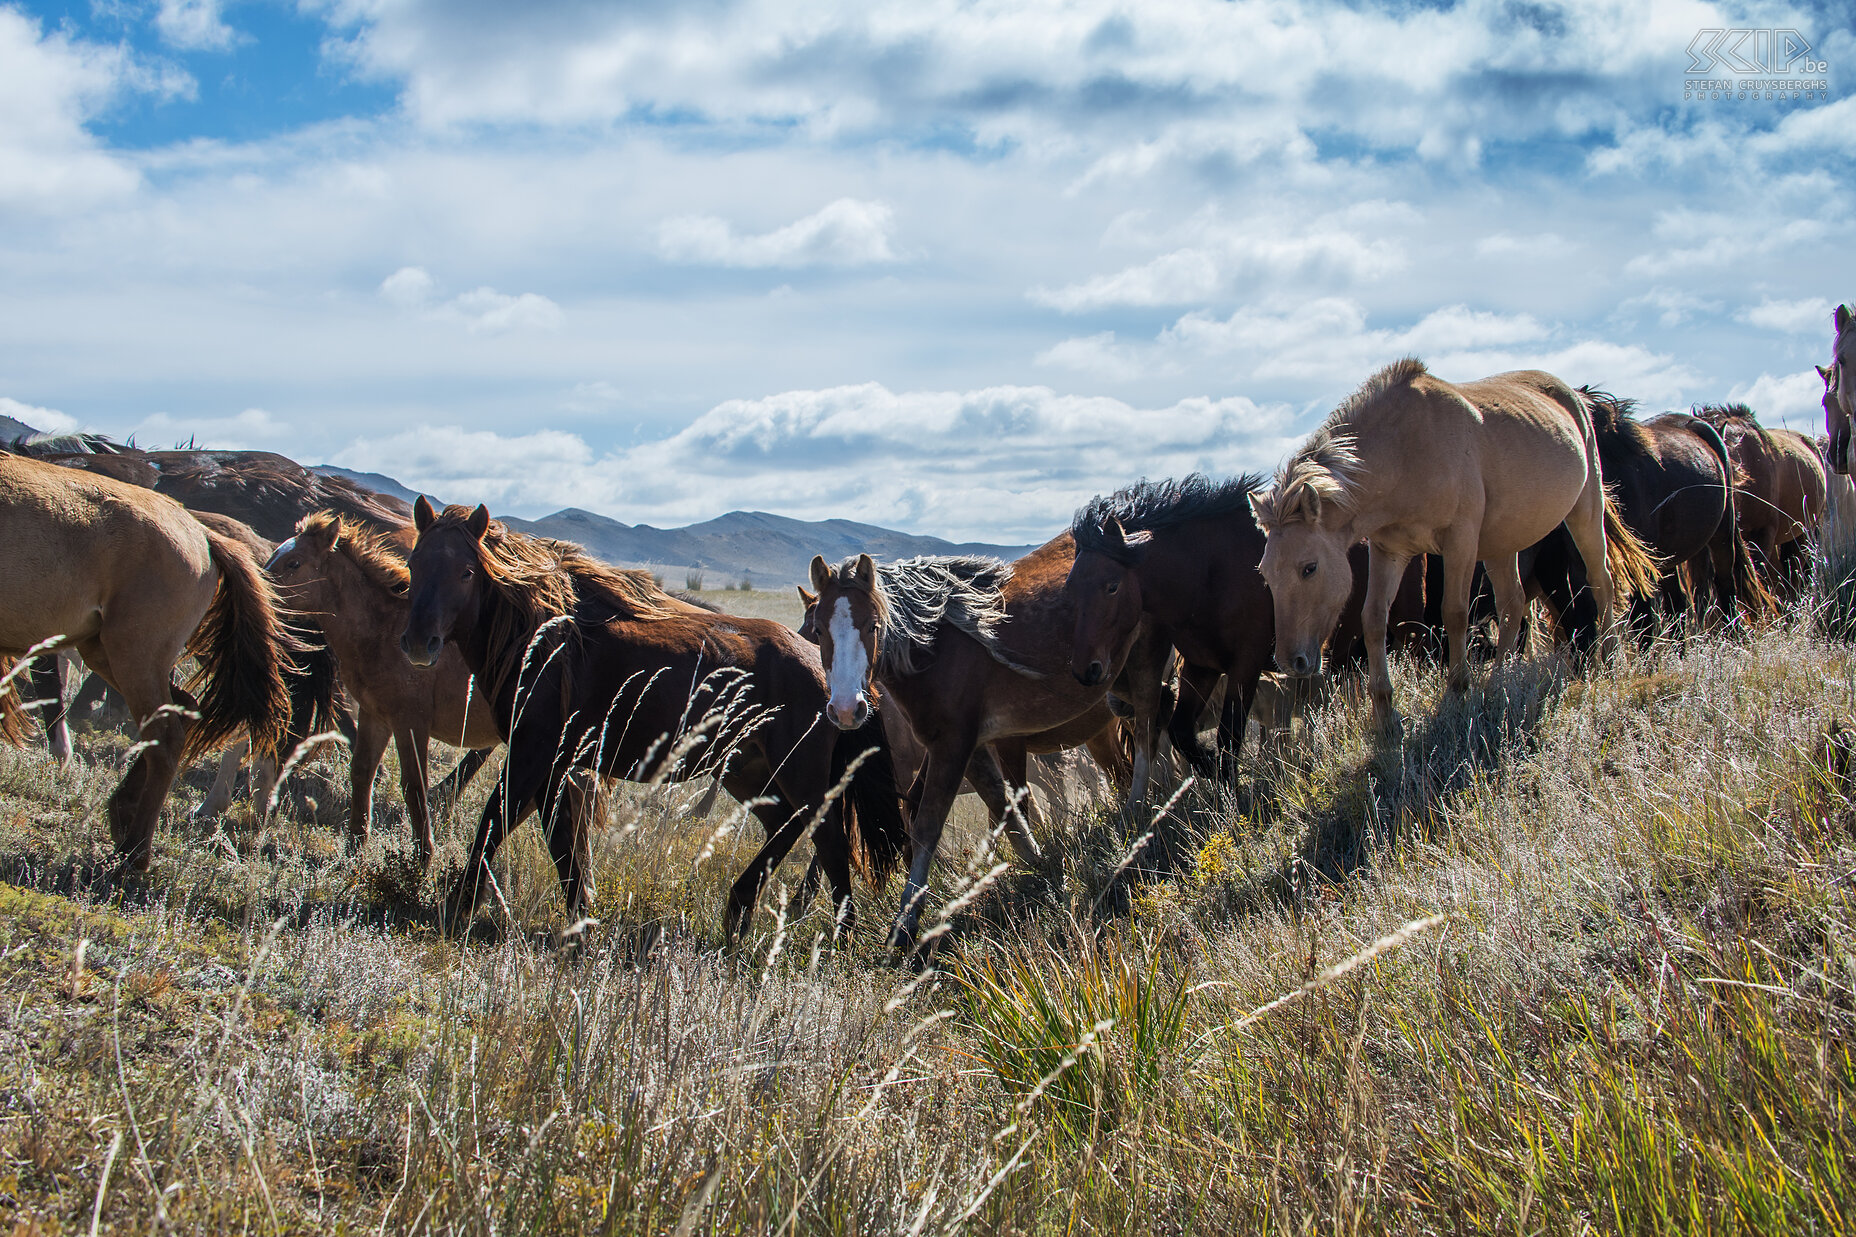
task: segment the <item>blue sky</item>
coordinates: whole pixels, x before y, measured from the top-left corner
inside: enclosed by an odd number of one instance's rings
[[[157,444],[188,438],[383,471],[444,496],[529,516],[570,504],[666,526],[746,507],[1004,541],[1045,537],[1091,494],[1146,476],[1266,467],[1373,369],[1411,351],[1452,379],[1535,365],[1666,408],[1733,396],[1798,429],[1814,425],[1832,305],[1856,298],[1856,104],[1846,87],[1856,63],[1850,6],[1488,2],[1439,5],[1175,0],[992,3],[776,0],[630,4],[408,0],[80,0],[0,8],[0,410],[44,426],[80,425]],[[1828,86],[1820,98],[1684,99],[1692,43],[1707,28],[1797,30]]]

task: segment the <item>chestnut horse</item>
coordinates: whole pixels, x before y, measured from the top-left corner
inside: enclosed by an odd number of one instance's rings
[[[329,510],[304,518],[294,536],[279,546],[266,567],[281,595],[296,612],[314,620],[333,654],[343,683],[356,707],[356,728],[350,754],[349,844],[357,847],[366,841],[370,825],[374,779],[389,739],[395,744],[399,760],[400,786],[420,863],[424,866],[432,853],[431,815],[435,804],[428,800],[429,743],[434,738],[469,751],[449,780],[429,797],[442,804],[457,794],[500,740],[493,714],[485,699],[472,699],[470,672],[457,649],[447,645],[435,666],[423,669],[410,665],[398,644],[408,616],[406,562],[415,537],[411,526],[388,533],[370,530]]]
[[[832,568],[820,556],[811,560],[811,583],[818,596],[818,659],[827,670],[831,696],[825,716],[843,730],[864,724],[877,685],[887,704],[900,708],[927,755],[910,798],[916,803],[910,827],[913,855],[899,913],[890,932],[890,946],[908,953],[916,946],[928,875],[952,804],[984,744],[994,747],[1004,787],[983,776],[973,783],[1022,858],[1033,864],[1043,859],[1018,812],[1010,811],[1003,792],[1024,787],[1030,743],[1066,748],[1083,744],[1112,725],[1105,676],[1087,687],[1066,672],[1065,653],[1076,619],[1061,590],[1074,556],[1074,542],[1067,532],[1008,566],[991,559],[924,556],[879,568],[866,553]],[[1157,665],[1130,677],[1133,697],[1159,680]]]
[[[1754,412],[1743,403],[1700,406],[1693,413],[1718,430],[1744,480],[1736,480],[1735,509],[1742,535],[1759,554],[1768,589],[1789,601],[1796,598],[1806,586],[1809,569],[1809,539],[1825,511],[1826,469],[1813,441],[1794,431],[1761,427]]]
[[[1652,589],[1640,587],[1632,601],[1632,623],[1644,637],[1655,633],[1659,607],[1663,621],[1684,621],[1694,604],[1685,576],[1705,584],[1710,595],[1700,606],[1730,619],[1740,612],[1754,617],[1773,610],[1775,602],[1760,580],[1740,530],[1733,499],[1735,483],[1743,481],[1720,434],[1703,419],[1674,412],[1641,422],[1630,415],[1636,403],[1587,386],[1580,390],[1591,408],[1604,478],[1623,522],[1666,567]],[[1572,539],[1562,525],[1522,555],[1523,575],[1531,595],[1540,594],[1554,615],[1556,627],[1579,648],[1589,648],[1599,635],[1598,616]]]
[[[901,855],[907,835],[880,725],[842,738],[819,719],[829,695],[814,652],[780,623],[714,613],[670,598],[642,572],[613,569],[590,558],[577,546],[512,533],[480,507],[436,510],[422,496],[414,509],[417,540],[409,562],[409,612],[401,647],[415,666],[434,666],[449,642],[457,645],[508,749],[501,776],[483,812],[466,868],[445,907],[447,928],[460,929],[477,903],[500,839],[531,807],[538,810],[571,918],[580,914],[593,895],[587,839],[574,814],[561,811],[562,790],[572,767],[639,781],[677,781],[713,775],[765,825],[769,839],[730,890],[724,925],[730,942],[744,938],[758,894],[788,851],[816,821],[813,840],[831,889],[836,922],[848,932],[853,916],[850,872],[853,861],[878,881]],[[842,798],[832,792],[848,776]]]
[[[134,870],[147,870],[158,814],[180,766],[244,728],[258,752],[273,752],[287,725],[289,701],[282,670],[292,644],[279,619],[271,589],[243,545],[193,519],[179,504],[144,489],[15,456],[0,456],[0,576],[9,582],[0,606],[0,658],[9,668],[16,659],[49,640],[76,649],[88,667],[123,696],[139,724],[142,742],[106,810],[112,840]],[[184,691],[169,682],[175,665],[185,651],[200,659],[200,671]],[[0,700],[6,738],[22,740],[17,699],[10,694]]]
[[[1265,541],[1248,501],[1264,480],[1252,473],[1215,483],[1196,473],[1181,480],[1144,481],[1088,503],[1076,513],[1071,529],[1077,552],[1063,589],[1076,615],[1069,670],[1084,682],[1091,666],[1119,666],[1145,618],[1155,629],[1155,639],[1172,643],[1183,661],[1178,699],[1169,728],[1172,743],[1201,774],[1234,769],[1261,676],[1274,652],[1274,618],[1270,594],[1258,569]],[[1325,646],[1329,667],[1356,661],[1368,567],[1366,548],[1355,545],[1348,554],[1356,583]],[[1396,597],[1392,614],[1396,648],[1423,637],[1423,566],[1414,560]],[[1222,678],[1227,680],[1216,755],[1201,747],[1198,725]]]
[[[1653,562],[1623,525],[1606,494],[1589,408],[1582,396],[1551,374],[1523,370],[1461,385],[1436,379],[1417,358],[1406,358],[1383,369],[1346,400],[1282,466],[1270,491],[1250,500],[1267,538],[1261,568],[1274,598],[1277,664],[1294,675],[1312,675],[1352,586],[1346,551],[1361,539],[1370,546],[1369,582],[1364,614],[1374,712],[1382,725],[1394,724],[1386,628],[1393,599],[1412,555],[1437,551],[1444,559],[1442,613],[1449,643],[1449,684],[1456,691],[1468,687],[1467,635],[1471,586],[1477,561],[1485,564],[1501,622],[1498,657],[1514,650],[1526,604],[1517,555],[1564,521],[1588,570],[1600,615],[1610,615],[1617,596],[1616,568],[1629,580],[1653,571]]]

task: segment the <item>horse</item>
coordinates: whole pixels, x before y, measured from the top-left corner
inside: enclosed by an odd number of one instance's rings
[[[335,659],[342,681],[357,710],[350,756],[349,844],[357,849],[369,836],[375,775],[390,739],[398,752],[400,787],[420,864],[426,866],[432,853],[431,814],[459,794],[500,739],[489,703],[472,695],[470,672],[457,648],[448,645],[432,668],[411,666],[398,644],[408,615],[406,559],[415,540],[411,525],[389,532],[375,531],[327,509],[304,518],[293,535],[271,555],[265,569],[292,610],[314,620]],[[467,753],[448,779],[428,796],[429,742],[434,737]]]
[[[1730,619],[1740,612],[1754,617],[1771,611],[1776,603],[1760,580],[1741,532],[1733,500],[1735,484],[1744,480],[1718,430],[1692,414],[1668,413],[1642,422],[1631,415],[1636,403],[1588,386],[1579,388],[1591,410],[1603,475],[1624,524],[1665,567],[1656,582],[1641,581],[1632,602],[1632,625],[1646,638],[1656,630],[1658,608],[1664,621],[1685,620],[1694,602],[1685,576],[1706,583],[1712,595],[1707,608]],[[1522,554],[1523,578],[1530,594],[1543,596],[1559,630],[1579,648],[1590,648],[1600,627],[1583,568],[1569,535],[1562,525]]]
[[[745,938],[757,897],[779,862],[816,819],[813,841],[831,888],[835,925],[846,934],[853,928],[851,864],[879,883],[900,857],[907,834],[880,724],[843,737],[819,723],[829,695],[815,653],[778,622],[719,614],[677,602],[641,572],[606,567],[572,544],[514,534],[479,506],[436,509],[422,495],[413,510],[417,539],[407,565],[410,592],[402,649],[414,666],[434,666],[448,643],[457,645],[508,749],[501,778],[484,809],[466,867],[444,906],[446,927],[460,929],[475,908],[500,838],[531,806],[538,809],[570,916],[577,916],[594,896],[585,831],[559,811],[561,789],[572,766],[638,781],[677,781],[713,775],[764,824],[768,840],[730,889],[723,928],[731,944]]]
[[[1831,470],[1838,474],[1849,475],[1852,423],[1856,415],[1856,329],[1852,329],[1853,314],[1849,306],[1839,304],[1833,316],[1835,331],[1832,362],[1829,367],[1817,367],[1826,387],[1823,404],[1826,415],[1826,432],[1829,442],[1825,458]]]
[[[1067,771],[1095,777],[1097,786],[1104,777],[1112,794],[1131,797],[1134,780],[1133,754],[1121,740],[1125,718],[1122,726],[1110,726],[1090,737],[1083,745],[1095,767],[1091,772],[1073,760],[1075,749],[1059,746],[1060,735],[1036,735],[1027,737],[1026,789],[1035,786],[1043,789],[1053,805],[1063,804],[1066,794],[1063,784]],[[919,777],[928,753],[898,709],[880,710],[890,747],[899,785],[909,785],[912,812],[922,789]],[[998,753],[990,744],[977,748],[966,777],[966,790],[980,796],[989,806],[1000,805],[1001,813],[993,817],[996,826],[1003,817],[1004,805],[1013,792],[1005,784]],[[818,645],[817,609],[818,595],[796,585],[804,611],[798,634],[810,644]],[[1033,800],[1024,799],[1021,811],[1027,827],[1035,831],[1039,817]]]
[[[1741,533],[1751,547],[1758,551],[1767,589],[1791,601],[1803,590],[1809,570],[1808,537],[1814,532],[1824,510],[1827,469],[1813,442],[1795,431],[1761,427],[1754,412],[1742,402],[1697,406],[1693,414],[1712,425],[1720,434],[1745,481],[1737,481],[1734,503]]]
[[[1236,761],[1261,678],[1274,650],[1274,617],[1270,594],[1258,569],[1265,540],[1248,501],[1265,480],[1255,473],[1218,482],[1196,473],[1183,479],[1138,483],[1079,508],[1070,529],[1077,551],[1063,590],[1076,615],[1069,669],[1086,683],[1092,667],[1119,666],[1145,618],[1181,656],[1180,689],[1168,730],[1172,744],[1201,775],[1216,775],[1220,761]],[[1367,582],[1366,548],[1356,545],[1348,551],[1355,585],[1325,646],[1330,667],[1363,659],[1361,613]],[[1414,560],[1395,598],[1392,619],[1400,647],[1422,634],[1423,588],[1421,565]],[[1222,678],[1226,680],[1226,704],[1220,716],[1217,754],[1207,751],[1199,741],[1198,726]]]
[[[0,659],[7,665],[50,642],[75,648],[88,667],[124,696],[141,731],[134,758],[105,808],[111,839],[131,870],[147,870],[158,815],[180,766],[244,729],[258,752],[273,753],[287,726],[289,699],[283,673],[293,643],[281,622],[271,588],[242,544],[192,518],[178,503],[141,488],[11,455],[0,455],[0,518],[9,534],[0,545],[0,573],[10,584],[0,608]],[[24,740],[18,701],[10,694],[0,699],[0,731],[14,743]],[[199,658],[200,670],[183,690],[170,684],[171,674],[184,651]]]
[[[1394,724],[1386,634],[1391,604],[1412,555],[1436,551],[1445,559],[1442,610],[1449,646],[1448,685],[1461,692],[1469,683],[1466,641],[1472,578],[1477,561],[1485,565],[1500,615],[1499,658],[1514,650],[1526,601],[1519,573],[1518,553],[1564,521],[1587,567],[1600,613],[1608,616],[1618,593],[1615,577],[1637,578],[1654,566],[1607,498],[1590,412],[1584,397],[1551,374],[1523,370],[1461,385],[1436,379],[1417,358],[1404,358],[1378,372],[1341,405],[1283,464],[1269,490],[1249,500],[1266,540],[1260,568],[1274,598],[1277,665],[1295,676],[1312,676],[1352,585],[1346,550],[1361,539],[1370,543],[1369,581],[1364,611],[1374,712],[1382,727]]]
[[[1026,785],[1026,761],[1031,745],[1070,748],[1100,736],[1115,721],[1107,702],[1108,674],[1088,685],[1066,672],[1063,651],[1076,621],[1061,588],[1076,551],[1068,531],[1009,565],[981,557],[923,556],[879,568],[867,553],[833,567],[816,555],[810,564],[810,582],[818,597],[818,659],[829,675],[828,720],[845,731],[863,725],[878,686],[888,704],[900,708],[927,755],[910,793],[912,858],[898,916],[892,925],[888,945],[906,955],[916,948],[927,880],[948,814],[964,778],[980,773],[973,783],[1022,859],[1035,865],[1043,860],[1021,814],[1009,808],[1007,794]],[[978,755],[989,744],[996,754],[1004,785],[992,784]],[[1139,671],[1158,680],[1157,667]]]

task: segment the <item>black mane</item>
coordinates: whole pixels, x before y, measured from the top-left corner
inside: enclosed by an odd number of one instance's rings
[[[1652,440],[1650,434],[1632,414],[1639,404],[1637,400],[1619,397],[1589,384],[1579,388],[1579,392],[1586,400],[1590,408],[1595,431],[1602,436],[1610,435],[1629,439],[1641,449],[1652,450]]]
[[[1142,480],[1111,495],[1096,497],[1076,512],[1071,529],[1078,552],[1094,551],[1123,562],[1126,554],[1110,540],[1106,530],[1111,520],[1120,524],[1125,532],[1157,532],[1195,520],[1225,517],[1240,511],[1249,513],[1249,497],[1267,483],[1265,475],[1250,472],[1217,483],[1197,472],[1186,477],[1155,482]]]
[[[1728,424],[1737,422],[1755,429],[1762,428],[1753,410],[1744,402],[1732,402],[1721,404],[1695,405],[1691,413],[1718,429]]]

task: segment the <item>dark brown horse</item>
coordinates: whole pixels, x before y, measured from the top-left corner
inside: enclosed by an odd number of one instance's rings
[[[1856,416],[1856,317],[1847,305],[1838,305],[1834,315],[1835,332],[1831,366],[1817,369],[1826,386],[1823,404],[1826,415],[1826,432],[1828,443],[1825,459],[1831,470],[1847,476],[1851,470],[1852,423]]]
[[[1743,481],[1737,476],[1734,506],[1741,534],[1756,553],[1769,590],[1789,600],[1803,591],[1809,571],[1809,541],[1823,515],[1826,498],[1826,467],[1813,442],[1795,431],[1761,427],[1754,412],[1743,403],[1699,406],[1693,413],[1718,430]]]
[[[951,807],[983,744],[994,747],[1008,791],[1025,786],[1029,740],[1072,748],[1105,731],[1114,721],[1106,700],[1109,679],[1087,686],[1068,673],[1065,656],[1076,619],[1061,587],[1074,557],[1074,542],[1067,532],[1008,566],[991,559],[923,557],[879,568],[867,554],[832,567],[816,556],[811,565],[811,583],[818,596],[818,657],[827,670],[830,693],[826,716],[843,730],[862,725],[879,684],[887,704],[900,708],[928,755],[911,796],[917,802],[910,826],[913,854],[900,910],[889,937],[892,948],[912,952],[917,942],[928,876]],[[987,803],[995,819],[1028,863],[1042,860],[1036,844],[1002,797]],[[984,798],[998,790],[976,780],[975,785]]]
[[[113,840],[133,868],[147,868],[158,814],[180,765],[245,728],[259,752],[273,751],[287,723],[288,699],[282,672],[291,643],[279,619],[269,585],[240,543],[202,525],[175,502],[136,487],[14,456],[0,456],[0,576],[9,583],[0,602],[0,658],[9,670],[14,660],[50,640],[74,647],[89,667],[125,697],[143,738],[106,811]],[[188,650],[200,659],[196,697],[170,683],[176,661]],[[10,692],[0,700],[7,737],[20,740],[18,701]]]
[[[828,696],[816,653],[778,622],[711,613],[676,601],[639,573],[598,564],[576,546],[513,534],[479,508],[450,507],[440,514],[423,498],[414,506],[418,540],[408,563],[410,609],[402,647],[415,665],[435,665],[446,643],[456,643],[472,673],[475,693],[489,703],[508,752],[496,789],[485,807],[465,871],[446,904],[446,926],[460,928],[479,899],[492,855],[507,830],[531,808],[538,810],[571,917],[593,897],[587,839],[561,801],[568,773],[574,766],[635,781],[676,781],[713,775],[763,822],[769,839],[731,888],[724,927],[731,942],[745,935],[757,897],[779,863],[810,826],[838,921],[848,931],[852,917],[850,870],[854,860],[878,881],[901,855],[907,835],[880,725],[843,737],[820,720]],[[849,774],[842,800],[831,790]]]
[[[1587,386],[1580,389],[1590,406],[1604,476],[1623,522],[1664,566],[1654,592],[1641,591],[1632,598],[1632,623],[1643,636],[1654,634],[1662,621],[1682,621],[1696,605],[1730,619],[1739,612],[1753,617],[1770,611],[1774,601],[1761,583],[1742,535],[1732,497],[1736,482],[1743,481],[1718,430],[1698,417],[1673,412],[1641,422],[1630,415],[1636,403]],[[1599,634],[1598,618],[1579,555],[1563,525],[1522,555],[1523,576],[1531,594],[1543,597],[1558,627],[1578,648],[1590,649]],[[1707,597],[1691,598],[1687,576],[1704,583]]]
[[[1081,679],[1095,667],[1118,667],[1145,617],[1182,658],[1179,698],[1169,729],[1172,743],[1200,773],[1234,769],[1260,677],[1273,656],[1274,606],[1258,568],[1265,543],[1249,499],[1266,481],[1254,473],[1216,483],[1196,473],[1183,479],[1141,483],[1093,500],[1078,511],[1071,527],[1077,554],[1065,584],[1065,595],[1076,613],[1069,669]],[[1349,552],[1355,587],[1325,648],[1329,668],[1365,660],[1365,643],[1360,614],[1366,591],[1368,556],[1363,544]],[[1423,633],[1423,564],[1414,560],[1401,584],[1391,615],[1393,648],[1401,649]],[[1227,681],[1216,756],[1201,746],[1197,727],[1222,677]]]
[[[374,532],[329,510],[304,518],[295,535],[277,548],[266,569],[293,610],[317,622],[357,712],[350,757],[350,844],[364,843],[370,827],[374,778],[389,740],[398,751],[401,790],[421,866],[429,860],[433,846],[428,798],[428,753],[431,738],[468,750],[463,762],[433,797],[441,804],[453,798],[501,739],[487,701],[472,697],[470,672],[457,648],[448,645],[433,668],[411,666],[399,645],[408,617],[406,560],[416,537],[410,525],[390,533]]]

